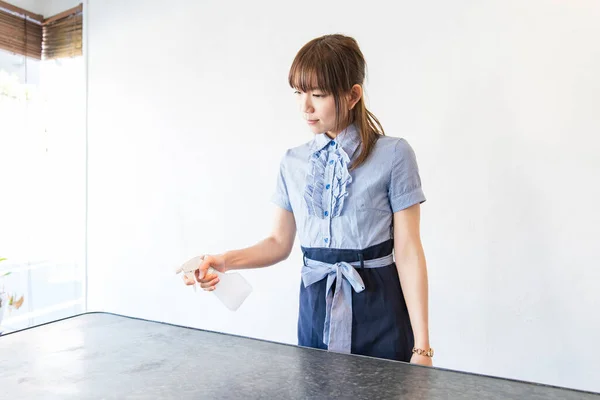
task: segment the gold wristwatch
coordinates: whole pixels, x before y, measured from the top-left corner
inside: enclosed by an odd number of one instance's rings
[[[434,350],[431,348],[430,348],[427,350],[425,350],[417,348],[413,348],[412,353],[420,355],[425,356],[432,358],[434,354]]]

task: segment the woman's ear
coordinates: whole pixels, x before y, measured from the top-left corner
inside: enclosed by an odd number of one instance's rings
[[[351,89],[348,98],[348,110],[352,110],[361,98],[363,94],[363,90],[361,85],[357,84],[355,84]]]

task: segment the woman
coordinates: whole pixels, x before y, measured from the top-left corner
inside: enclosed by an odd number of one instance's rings
[[[210,266],[220,271],[270,266],[286,259],[290,254],[297,232],[302,246],[303,262],[298,329],[298,345],[403,361],[431,366],[433,353],[429,343],[427,270],[420,238],[420,204],[425,201],[414,152],[405,140],[386,136],[377,118],[366,108],[363,93],[366,64],[362,53],[355,39],[342,35],[328,35],[311,40],[296,55],[289,73],[289,84],[293,88],[306,122],[315,135],[310,142],[287,151],[281,162],[279,175],[273,202],[279,206],[272,235],[253,246],[216,255],[207,255],[195,276],[204,290],[213,290],[219,281],[217,276],[206,272]],[[184,277],[186,284],[196,283]]]

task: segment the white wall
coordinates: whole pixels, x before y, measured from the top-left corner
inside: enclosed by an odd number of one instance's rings
[[[174,266],[195,255],[251,245],[269,232],[272,207],[269,203],[280,158],[284,150],[310,139],[311,135],[303,125],[286,82],[288,68],[297,50],[308,40],[324,33],[341,32],[358,38],[370,66],[367,93],[372,111],[380,118],[389,135],[406,137],[417,152],[428,202],[423,207],[422,233],[429,264],[431,337],[436,366],[598,391],[597,370],[600,353],[594,344],[600,333],[598,314],[599,295],[600,175],[600,75],[600,5],[593,1],[396,2],[307,1],[298,6],[276,1],[226,3],[215,1],[90,1],[86,22],[89,34],[89,254],[89,309],[102,310],[295,344],[300,255],[297,248],[288,261],[269,269],[244,273],[256,290],[237,313],[229,313],[208,293],[195,293],[171,273]]]

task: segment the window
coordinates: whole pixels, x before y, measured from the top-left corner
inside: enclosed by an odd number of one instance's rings
[[[39,49],[39,59],[31,47],[0,49],[0,258],[6,258],[0,265],[0,293],[16,294],[15,301],[24,296],[21,307],[8,307],[5,300],[0,314],[0,331],[19,329],[75,314],[85,310],[85,204],[86,200],[85,101],[85,71],[81,48],[81,7],[78,11],[73,10],[42,20],[44,36]],[[9,41],[5,32],[0,28],[0,48]],[[0,1],[0,16],[9,12],[14,16],[16,11],[6,10]],[[17,13],[24,27],[29,18]],[[18,41],[19,36],[13,32],[12,44]]]

